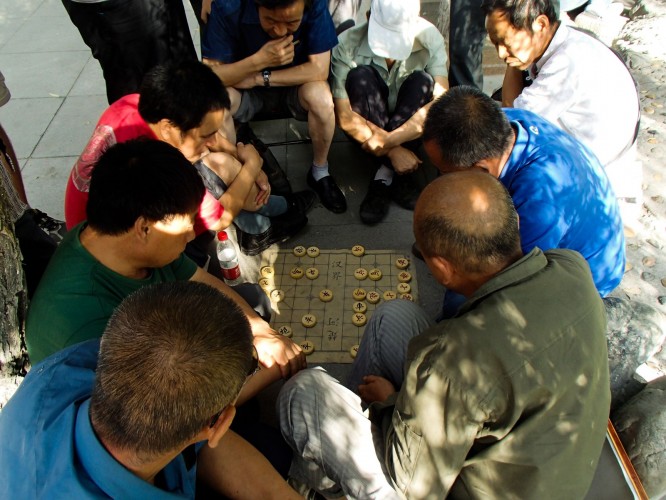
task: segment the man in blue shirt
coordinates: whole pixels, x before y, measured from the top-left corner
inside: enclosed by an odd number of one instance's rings
[[[258,452],[228,429],[235,415],[235,401],[247,378],[257,369],[249,323],[238,306],[222,293],[203,283],[173,282],[146,287],[129,296],[115,311],[101,340],[85,341],[52,355],[34,367],[0,414],[0,438],[4,446],[0,459],[0,497],[5,498],[194,498],[196,478],[228,497],[235,491],[248,491],[256,497],[298,498]],[[251,481],[261,473],[262,481]]]
[[[346,211],[346,199],[328,171],[328,154],[334,133],[335,123],[332,95],[327,82],[332,48],[338,43],[335,29],[325,0],[229,0],[213,3],[202,48],[203,61],[210,65],[226,85],[230,95],[232,116],[236,122],[246,123],[256,116],[289,115],[307,122],[313,145],[313,162],[307,178],[309,184],[318,194],[325,207],[338,214]],[[227,134],[234,128],[226,123]]]
[[[532,112],[516,109],[502,109],[490,98],[474,87],[454,87],[432,105],[426,120],[423,141],[429,157],[442,173],[473,168],[481,169],[498,178],[511,194],[520,219],[521,242],[524,254],[536,246],[544,250],[559,248],[576,250],[584,256],[590,267],[596,287],[603,298],[621,282],[625,265],[625,246],[623,228],[616,199],[604,170],[595,156],[577,140]],[[445,317],[455,311],[445,311]]]

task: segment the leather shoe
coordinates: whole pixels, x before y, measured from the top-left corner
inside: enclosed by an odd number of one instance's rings
[[[263,162],[262,169],[267,176],[271,189],[272,194],[285,196],[292,193],[292,189],[286,174],[280,166],[277,160],[270,150],[255,134],[249,125],[246,123],[240,125],[237,129],[237,140],[245,144],[250,143],[255,147],[262,158]]]
[[[391,200],[391,187],[381,180],[373,180],[370,184],[367,193],[360,206],[360,217],[362,222],[366,224],[375,224],[384,219],[387,214]]]
[[[275,243],[282,243],[295,235],[306,225],[308,220],[306,216],[301,214],[283,214],[285,215],[271,218],[271,225],[267,230],[260,234],[250,234],[236,228],[238,242],[242,253],[250,256],[254,256],[259,254]]]
[[[400,175],[394,175],[391,187],[391,195],[393,200],[400,206],[408,210],[414,210],[417,201],[420,194],[421,190],[413,173]]]
[[[337,185],[332,176],[327,176],[317,181],[314,178],[312,174],[312,169],[310,169],[307,176],[307,183],[318,195],[323,205],[329,210],[335,213],[342,213],[346,211],[347,207],[346,200],[343,193]]]

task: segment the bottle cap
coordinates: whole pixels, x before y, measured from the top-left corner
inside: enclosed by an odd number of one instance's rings
[[[225,231],[221,231],[217,233],[217,239],[220,241],[224,241],[228,239],[228,236],[226,232]]]

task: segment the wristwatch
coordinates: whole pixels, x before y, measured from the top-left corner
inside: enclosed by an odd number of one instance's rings
[[[271,71],[267,69],[266,69],[261,72],[263,79],[265,88],[266,87],[270,87],[270,83]]]

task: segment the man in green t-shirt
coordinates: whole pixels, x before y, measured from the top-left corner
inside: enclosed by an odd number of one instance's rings
[[[26,338],[29,354],[33,364],[65,347],[88,339],[100,337],[113,310],[130,293],[149,284],[179,280],[188,280],[206,283],[220,290],[240,306],[250,322],[259,358],[265,369],[246,386],[243,394],[250,394],[280,376],[288,377],[305,366],[305,359],[299,346],[276,332],[231,288],[199,267],[182,253],[186,244],[194,238],[193,223],[204,194],[204,186],[195,168],[177,149],[161,141],[138,140],[116,145],[108,149],[100,159],[92,173],[87,210],[88,220],[72,229],[54,255],[39,285],[29,308],[26,326]]]

